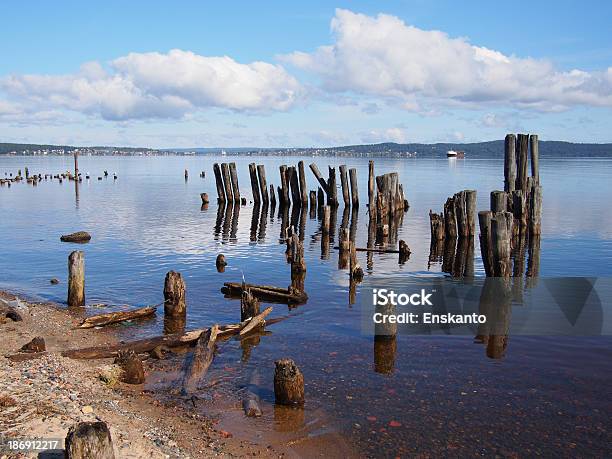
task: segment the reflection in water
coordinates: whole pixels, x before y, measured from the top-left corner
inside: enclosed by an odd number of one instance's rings
[[[240,340],[240,347],[242,350],[241,361],[245,363],[249,361],[252,351],[256,346],[260,344],[261,338],[262,333],[256,332],[258,333],[252,333],[245,337]]]
[[[250,229],[250,241],[253,242],[257,241],[257,232],[260,220],[260,204],[256,202],[253,208]]]
[[[274,430],[278,432],[293,432],[298,431],[305,427],[305,410],[300,407],[294,407],[275,404],[274,407]]]
[[[214,229],[214,239],[218,241],[220,235],[223,222],[223,219],[226,205],[225,202],[219,202],[217,209],[217,211]]]
[[[266,235],[266,231],[268,216],[268,205],[264,205],[262,209],[259,226],[259,229],[257,239],[261,242],[265,240]]]
[[[374,336],[374,372],[388,375],[392,374],[394,370],[397,347],[397,339],[395,335],[391,336]]]
[[[79,203],[80,199],[79,194],[79,182],[78,180],[74,180],[75,194],[75,206],[77,210],[79,207]]]
[[[510,324],[512,297],[512,292],[510,280],[505,278],[499,278],[487,277],[484,282],[481,292],[479,306],[479,314],[485,315],[487,319],[485,323],[478,326],[478,333],[475,340],[486,345],[486,353],[489,358],[496,359],[503,359],[508,343],[508,332]]]
[[[186,316],[180,316],[174,317],[164,315],[164,334],[183,334],[185,331],[186,320]]]

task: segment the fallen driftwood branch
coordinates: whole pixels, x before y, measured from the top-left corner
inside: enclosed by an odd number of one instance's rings
[[[154,337],[113,345],[74,349],[62,351],[62,356],[77,359],[98,359],[116,357],[120,351],[133,350],[136,354],[147,353],[159,346],[164,346],[168,349],[192,345],[199,339],[202,332],[208,331],[208,327],[204,329],[198,329],[181,334],[174,334]],[[240,330],[246,326],[251,320],[249,320],[239,323],[219,326],[219,331],[217,335],[217,339],[222,339],[239,334]],[[265,321],[268,326],[286,319],[286,317],[280,317]]]
[[[193,393],[197,388],[198,384],[205,375],[214,357],[214,352],[216,344],[217,335],[219,331],[219,327],[215,324],[209,330],[201,333],[196,343],[195,349],[190,359],[186,360],[186,366],[182,386],[182,394],[188,394]]]
[[[32,360],[42,357],[49,353],[46,351],[42,351],[40,352],[17,352],[19,353],[4,355],[7,359],[13,362],[20,362]]]
[[[79,327],[84,329],[108,325],[125,321],[146,317],[156,314],[156,306],[148,306],[145,307],[127,311],[120,311],[96,315],[87,318],[83,320]]]
[[[270,302],[286,304],[304,304],[308,299],[307,293],[291,288],[283,288],[272,286],[267,286],[250,284],[246,284],[235,282],[226,282],[221,290],[227,297],[236,298],[240,298],[244,289],[248,289],[254,297],[260,300]]]
[[[261,313],[257,315],[250,319],[246,325],[240,330],[239,335],[243,336],[247,334],[258,326],[265,324],[265,317],[271,313],[273,308],[272,307],[268,307]]]

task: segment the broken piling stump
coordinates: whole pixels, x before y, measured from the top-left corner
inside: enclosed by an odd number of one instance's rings
[[[172,271],[170,271],[166,274],[164,286],[164,314],[168,316],[177,317],[186,317],[186,312],[185,287],[185,283],[180,273]]]
[[[67,302],[68,306],[75,307],[84,306],[85,302],[85,274],[84,255],[82,251],[73,251],[68,258],[68,293]]]
[[[275,361],[274,386],[275,399],[276,403],[281,405],[298,406],[303,405],[305,400],[304,391],[304,379],[303,375],[293,360],[285,358]]]
[[[114,362],[120,367],[121,371],[120,380],[127,384],[141,384],[145,382],[145,377],[143,365],[141,360],[134,351],[130,350],[119,352]]]
[[[252,295],[249,289],[243,289],[241,297],[240,307],[241,317],[241,322],[253,317],[254,317],[260,313],[260,305],[259,301],[256,297]]]

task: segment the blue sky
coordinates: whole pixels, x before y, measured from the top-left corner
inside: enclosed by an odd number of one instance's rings
[[[114,144],[159,147],[220,146],[307,146],[396,141],[404,142],[475,141],[502,138],[506,132],[537,132],[541,138],[589,142],[612,142],[612,27],[612,3],[567,1],[545,2],[458,2],[421,0],[388,2],[101,2],[3,2],[0,6],[3,27],[0,48],[0,141],[88,144]]]

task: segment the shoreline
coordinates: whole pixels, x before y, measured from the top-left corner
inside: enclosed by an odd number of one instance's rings
[[[75,329],[78,319],[58,304],[29,302],[6,291],[0,291],[0,304],[13,304],[19,298],[22,321],[3,320],[0,324],[1,341],[0,390],[0,430],[7,438],[58,439],[62,449],[68,429],[76,422],[101,420],[106,422],[110,429],[116,456],[121,458],[232,457],[247,454],[262,457],[282,457],[284,452],[233,437],[232,433],[214,428],[218,420],[192,412],[180,403],[161,401],[142,385],[129,385],[121,382],[105,383],[100,377],[114,368],[113,359],[77,360],[61,356],[59,352],[71,348],[111,344],[119,342],[112,329]],[[5,356],[16,354],[21,346],[38,336],[42,336],[46,343],[46,352],[22,361],[11,361]],[[10,454],[2,449],[1,457],[38,457],[38,452]],[[50,451],[49,457],[63,457],[63,449]],[[145,373],[152,372],[145,361]]]

